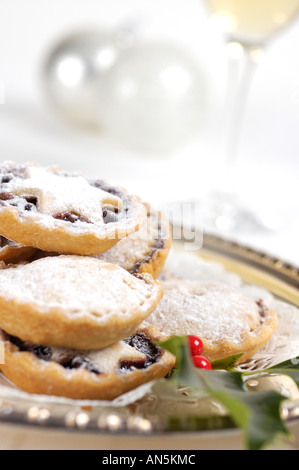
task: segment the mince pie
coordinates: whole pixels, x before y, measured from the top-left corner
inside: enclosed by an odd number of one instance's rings
[[[199,335],[204,345],[204,355],[213,361],[233,354],[243,353],[240,362],[244,362],[263,347],[273,334],[277,325],[276,313],[261,302],[257,302],[222,282],[191,280],[170,278],[162,283],[164,295],[156,310],[146,319],[145,324],[154,323],[165,336],[178,335]]]
[[[148,273],[133,275],[120,267],[92,257],[71,255],[61,255],[59,256],[42,258],[29,263],[10,266],[0,270],[0,325],[6,332],[23,340],[45,345],[78,349],[102,349],[132,334],[143,320],[154,310],[162,296],[161,284]]]
[[[159,276],[162,270],[171,246],[171,231],[169,223],[162,213],[153,209],[147,204],[147,223],[139,230],[121,241],[108,251],[97,256],[97,258],[119,265],[133,274],[149,272],[155,279]]]
[[[44,168],[31,163],[20,165],[10,162],[5,162],[0,167],[0,234],[24,246],[32,246],[47,251],[52,251],[67,254],[95,255],[106,251],[114,246],[118,241],[135,232],[146,222],[146,209],[137,196],[130,195],[123,189],[111,186],[99,179],[89,179],[80,174],[66,173],[55,167]]]
[[[154,379],[164,378],[168,374],[175,364],[175,357],[155,344],[161,337],[156,327],[140,328],[129,337],[106,348],[98,351],[80,351],[62,348],[54,348],[23,341],[0,330],[0,341],[3,341],[5,349],[5,364],[1,365],[1,369],[7,378],[26,392],[67,397],[75,399],[89,399],[112,400],[118,396]]]

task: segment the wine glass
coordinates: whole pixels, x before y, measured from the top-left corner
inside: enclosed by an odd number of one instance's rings
[[[233,173],[238,153],[238,145],[250,87],[255,70],[262,59],[267,45],[296,18],[299,11],[299,0],[204,0],[213,21],[226,38],[228,61],[227,109],[231,106],[231,117],[229,125],[226,146],[226,174],[222,188],[218,191],[211,192],[206,200],[205,221],[206,228],[219,231],[232,231],[240,229],[247,229],[260,228],[271,230],[277,229],[277,220],[269,215],[251,211],[240,202],[234,188],[235,183]]]

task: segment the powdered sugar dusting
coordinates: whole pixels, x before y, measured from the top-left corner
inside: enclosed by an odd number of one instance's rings
[[[20,196],[33,196],[37,197],[37,208],[43,214],[54,216],[56,214],[66,212],[76,212],[83,218],[93,223],[103,223],[102,206],[111,206],[115,208],[119,208],[123,205],[120,198],[98,188],[91,186],[86,179],[80,176],[75,176],[66,178],[39,167],[32,166],[27,168],[24,174],[24,178],[13,179],[8,185],[7,189],[13,194]]]
[[[91,257],[71,256],[62,256],[43,258],[28,264],[0,271],[0,295],[8,300],[15,301],[25,304],[29,303],[42,312],[50,312],[52,308],[64,311],[66,315],[75,316],[89,315],[100,322],[114,316],[123,316],[128,317],[137,311],[141,314],[149,309],[153,300],[160,292],[160,286],[153,282],[146,282],[131,275],[121,268]]]
[[[57,167],[43,168],[31,163],[20,165],[10,162],[4,162],[0,167],[0,173],[1,177],[0,188],[4,197],[1,198],[0,211],[8,210],[16,215],[24,225],[24,230],[29,225],[33,223],[47,230],[62,230],[72,236],[77,236],[88,233],[99,239],[104,238],[122,238],[134,232],[146,222],[146,209],[138,197],[127,193],[124,189],[110,186],[101,180],[88,180],[84,175],[66,173]],[[108,210],[116,216],[105,219]],[[55,246],[47,249],[56,250]],[[31,198],[35,199],[33,204]]]
[[[164,296],[157,308],[150,316],[147,321],[156,325],[163,334],[170,335],[199,334],[203,339],[218,342],[228,340],[237,343],[260,324],[259,308],[254,301],[222,282],[168,279],[162,283]]]
[[[200,256],[200,252],[187,252],[183,250],[180,243],[175,243],[166,264],[167,270],[164,276],[166,278],[176,277],[178,279],[188,279],[204,281],[217,281],[224,282],[255,301],[262,299],[265,305],[276,312],[278,324],[276,329],[266,345],[248,361],[238,366],[240,369],[253,370],[263,369],[274,365],[289,359],[299,357],[299,310],[296,306],[281,300],[276,299],[274,295],[266,289],[259,286],[243,283],[239,275],[226,270],[219,262],[203,260]]]
[[[98,258],[118,265],[129,271],[134,268],[136,262],[145,259],[148,255],[151,249],[160,237],[170,238],[168,222],[163,220],[159,213],[154,211],[147,217],[147,223],[136,232],[120,241],[108,251],[96,256]]]

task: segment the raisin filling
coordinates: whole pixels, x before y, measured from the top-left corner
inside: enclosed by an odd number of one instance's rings
[[[157,238],[148,255],[143,259],[137,262],[134,266],[130,271],[130,273],[134,275],[134,274],[138,273],[139,270],[142,265],[147,263],[151,261],[156,251],[161,250],[164,248],[164,235],[162,231],[161,223],[159,221],[158,228],[158,234]]]
[[[1,179],[1,183],[5,183],[3,184],[10,182],[12,178],[12,176],[10,175],[4,175]]]
[[[99,375],[102,373],[98,366],[91,361],[86,357],[82,355],[77,355],[75,354],[74,356],[65,362],[60,362],[60,363],[64,368],[71,369],[76,369],[81,368],[85,369],[90,372]]]
[[[264,303],[262,299],[259,299],[256,303],[259,308],[259,314],[262,319],[264,319],[268,311],[268,309],[266,305]]]
[[[118,212],[117,210],[113,210],[106,208],[104,208],[102,212],[103,216],[104,223],[106,224],[116,222],[118,218]]]
[[[29,211],[30,211],[35,207],[37,206],[38,198],[34,196],[25,196],[24,198],[27,202],[24,207],[24,210]]]
[[[14,177],[18,177],[22,178],[26,169],[26,167],[22,165],[18,166],[8,166],[1,168],[0,169],[0,178],[1,184],[9,183]]]
[[[33,196],[17,196],[12,193],[7,191],[7,183],[8,183],[15,178],[23,178],[26,167],[24,166],[12,166],[10,167],[0,168],[0,205],[8,205],[16,207],[19,205],[19,201],[21,201],[22,208],[26,211],[30,211],[36,208],[37,202],[37,198]],[[3,202],[5,200],[6,204]]]
[[[33,353],[36,356],[41,360],[50,361],[52,356],[52,352],[50,347],[48,347],[41,345],[34,344],[26,341],[25,342],[18,338],[14,336],[10,335],[6,333],[5,335],[10,342],[19,348],[20,351],[29,352]]]
[[[78,221],[89,223],[90,223],[88,220],[82,217],[78,214],[74,212],[72,212],[68,211],[70,212],[59,213],[54,215],[53,217],[56,219],[62,220],[67,222],[74,223]]]
[[[122,372],[131,371],[137,369],[145,369],[159,360],[161,356],[161,349],[157,346],[152,343],[145,333],[141,332],[137,332],[125,339],[124,342],[135,349],[142,353],[147,357],[145,361],[136,360],[132,361],[127,360],[119,362],[119,368]]]
[[[102,190],[111,194],[118,197],[123,200],[124,198],[124,194],[119,190],[109,185],[103,181],[101,180],[88,180],[88,183],[92,186]]]
[[[13,178],[23,178],[26,167],[24,166],[12,166],[10,167],[0,168],[0,205],[18,206],[20,201],[23,210],[27,211],[31,211],[37,207],[37,198],[33,196],[17,196],[7,191],[7,185]],[[101,180],[87,180],[90,185],[96,188],[98,188],[122,199],[124,203],[127,202],[127,198],[120,190],[109,185]],[[91,223],[90,221],[82,217],[78,214],[71,211],[54,214],[53,218],[72,223],[79,221],[87,223]],[[103,220],[105,224],[116,222],[118,221],[118,210],[112,210],[109,208],[103,208]],[[63,177],[71,177],[78,176],[75,174],[70,174],[63,172],[55,173]],[[128,208],[124,206],[122,209],[123,212],[127,212]]]
[[[59,354],[59,360],[54,360],[62,366],[67,369],[76,369],[80,368],[88,370],[88,371],[99,375],[102,373],[96,364],[92,363],[87,357],[80,355],[73,351],[68,351],[64,354]],[[45,361],[49,361],[53,360],[53,353],[51,348],[41,345],[34,344],[26,341],[25,342],[18,338],[9,334],[5,333],[6,338],[13,344],[18,347],[20,351],[26,352],[30,352],[36,356],[37,358]]]
[[[0,199],[4,201],[10,200],[15,198],[15,195],[11,193],[7,192],[1,192],[0,195]]]
[[[124,373],[136,370],[141,370],[146,368],[145,361],[141,360],[122,360],[124,361],[120,361],[118,365],[118,368],[120,372]]]
[[[105,182],[101,180],[88,180],[89,184],[92,186],[102,190],[120,198],[123,202],[122,211],[126,213],[128,210],[127,204],[128,202],[125,194],[120,191],[120,190],[109,185]],[[118,209],[103,208],[103,219],[105,224],[118,222]]]
[[[98,366],[87,357],[75,351],[67,350],[54,356],[52,349],[46,346],[34,344],[27,341],[23,341],[17,337],[5,333],[5,337],[21,351],[33,353],[37,358],[48,362],[52,360],[56,362],[66,369],[84,369],[90,372],[99,375],[103,373]],[[149,338],[142,332],[138,332],[123,341],[146,356],[146,360],[123,360],[118,363],[118,371],[122,373],[133,371],[137,369],[145,369],[157,361],[158,361],[161,355],[161,349],[153,344]]]

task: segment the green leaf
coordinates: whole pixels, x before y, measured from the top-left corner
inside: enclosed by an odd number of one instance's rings
[[[224,358],[219,360],[213,361],[211,363],[213,371],[214,370],[226,370],[236,366],[238,360],[242,357],[243,353],[238,353],[240,354],[235,354]]]
[[[248,449],[259,449],[263,448],[277,437],[281,435],[283,436],[290,437],[291,435],[281,417],[281,404],[286,398],[274,391],[268,391],[266,392],[260,392],[246,393],[245,401],[251,412],[249,419],[244,429]]]
[[[177,400],[178,398],[177,387],[174,387],[172,382],[170,381],[172,380],[159,380],[155,382],[154,382],[152,386],[152,391],[163,400],[167,399],[170,400]]]
[[[274,370],[278,368],[287,370],[288,369],[297,370],[299,373],[299,357],[296,357],[278,364],[266,370]]]
[[[275,439],[277,435],[290,435],[281,417],[280,411],[281,403],[286,398],[274,391],[258,392],[248,392],[245,387],[241,375],[235,372],[199,371],[199,375],[201,375],[210,391],[210,396],[218,400],[226,408],[235,424],[243,430],[246,447],[251,450],[258,450],[264,447]]]
[[[193,365],[190,355],[189,351],[188,336],[174,336],[164,342],[159,343],[159,346],[167,350],[176,356],[177,359],[174,371],[170,378],[178,386],[198,387],[198,378],[195,367]]]
[[[247,374],[233,369],[241,355],[234,355],[212,363],[213,370],[209,371],[195,368],[190,355],[187,336],[175,336],[159,345],[177,356],[175,372],[171,377],[172,386],[181,386],[190,387],[197,397],[203,396],[215,399],[225,407],[233,421],[243,432],[246,448],[253,450],[261,449],[274,440],[279,435],[290,436],[288,431],[281,417],[281,404],[286,398],[274,391],[250,392],[246,389],[243,378]],[[284,372],[299,382],[299,366],[294,365],[294,361],[287,361],[266,371]]]
[[[182,354],[182,345],[186,343],[186,336],[173,336],[166,340],[167,341],[157,342],[156,344],[161,347],[167,350],[176,356],[176,366],[179,370],[181,368]]]

